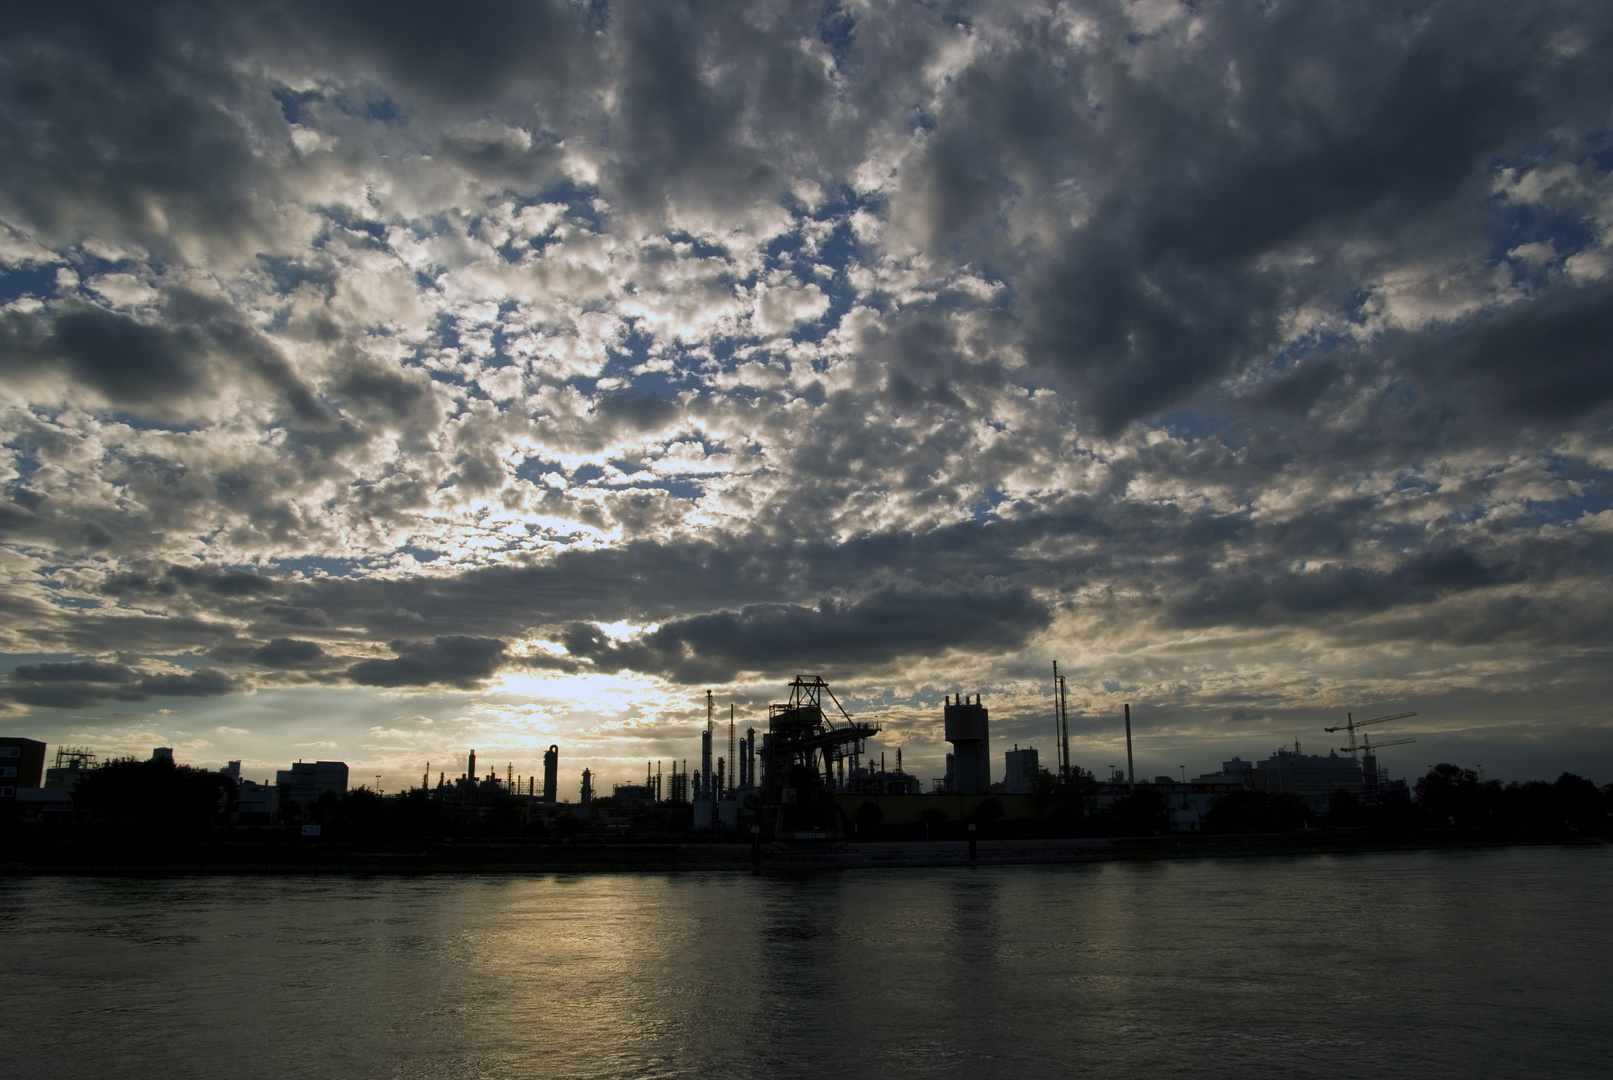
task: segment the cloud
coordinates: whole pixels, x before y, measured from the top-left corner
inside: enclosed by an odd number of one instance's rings
[[[65,682],[105,683],[124,683],[133,681],[138,677],[133,670],[122,664],[112,664],[89,661],[59,663],[44,662],[18,665],[12,672],[13,679],[42,683]]]
[[[1489,414],[1532,423],[1561,423],[1601,411],[1613,396],[1613,282],[1555,291],[1534,303],[1520,304],[1472,317],[1451,330],[1408,345],[1407,368],[1434,386],[1453,386]]]
[[[506,658],[505,644],[500,639],[457,635],[440,635],[429,641],[398,640],[389,643],[397,659],[361,661],[347,669],[347,675],[356,684],[387,687],[445,685],[461,689],[472,689],[496,672]]]
[[[44,708],[81,708],[99,705],[110,699],[131,702],[144,701],[156,697],[208,697],[228,694],[243,688],[243,681],[219,669],[202,668],[190,673],[143,674],[124,665],[85,661],[41,663],[19,665],[0,688],[0,695],[20,704]]]
[[[1377,571],[1355,566],[1325,567],[1306,573],[1272,573],[1249,567],[1233,572],[1223,571],[1171,605],[1172,620],[1180,625],[1279,624],[1354,611],[1378,611],[1405,605],[1422,605],[1453,592],[1467,592],[1519,581],[1523,576],[1518,567],[1487,565],[1468,550],[1454,549],[1417,554],[1390,569]]]
[[[253,661],[268,667],[284,669],[317,668],[328,666],[329,659],[323,648],[316,642],[285,638],[274,638],[266,644],[255,649],[252,654]]]
[[[783,673],[881,666],[902,657],[932,657],[952,649],[1013,650],[1050,621],[1048,611],[1023,588],[935,592],[882,589],[848,604],[826,599],[813,608],[790,604],[762,604],[675,620],[618,646],[593,624],[572,624],[559,639],[572,656],[588,659],[607,671],[628,667],[685,681],[728,681],[741,672]]]
[[[174,290],[166,306],[164,322],[155,324],[72,300],[51,313],[0,313],[0,364],[7,364],[12,375],[41,379],[63,368],[76,389],[94,391],[107,405],[153,418],[174,421],[194,420],[226,384],[226,369],[234,366],[242,377],[278,392],[297,423],[328,427],[332,417],[278,349],[241,321],[226,303],[185,290]]]
[[[814,667],[889,700],[914,731],[938,681],[971,678],[1030,712],[1046,654],[1093,694],[1151,694],[1184,716],[1292,718],[1323,700],[1553,687],[1588,717],[1606,700],[1605,679],[1562,659],[1606,651],[1613,548],[1613,441],[1606,432],[1613,188],[1605,144],[1613,13],[1580,3],[1114,5],[1107,3],[851,6],[491,3],[449,16],[433,4],[293,1],[250,11],[159,3],[128,12],[39,6],[15,14],[0,50],[0,648],[15,664],[0,694],[42,723],[125,699],[227,724],[237,695],[330,695],[383,731],[396,729],[386,689],[403,688],[448,730],[465,690],[621,673],[623,683],[771,679]],[[253,739],[306,739],[290,706]],[[659,704],[644,729],[676,722]]]

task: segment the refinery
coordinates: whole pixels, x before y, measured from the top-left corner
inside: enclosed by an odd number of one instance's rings
[[[768,843],[856,840],[871,823],[885,828],[925,826],[924,835],[984,819],[999,823],[1043,821],[1076,803],[1076,817],[1102,813],[1142,794],[1161,807],[1170,832],[1198,832],[1215,801],[1238,791],[1293,796],[1300,804],[1324,811],[1340,792],[1366,807],[1410,796],[1404,780],[1390,780],[1378,762],[1377,749],[1416,740],[1373,741],[1361,728],[1415,715],[1397,714],[1325,728],[1326,733],[1347,732],[1349,743],[1324,755],[1303,755],[1298,742],[1254,763],[1234,757],[1213,774],[1137,777],[1132,761],[1130,705],[1123,706],[1127,766],[1100,777],[1071,763],[1067,687],[1054,665],[1054,764],[1045,768],[1035,747],[1006,749],[999,780],[993,780],[990,716],[980,694],[947,694],[942,712],[944,738],[950,745],[943,775],[926,782],[904,769],[901,748],[871,755],[868,745],[882,725],[850,716],[821,676],[798,676],[788,684],[786,700],[769,706],[765,729],[740,724],[731,704],[726,719],[726,753],[720,753],[724,725],[709,689],[697,758],[646,763],[642,782],[615,784],[607,795],[590,769],[582,769],[574,798],[559,789],[561,747],[552,744],[544,755],[543,777],[478,772],[475,751],[469,752],[466,771],[453,779],[439,772],[433,785],[429,767],[421,785],[449,806],[471,814],[495,797],[515,801],[527,821],[582,820],[604,830],[691,831],[757,837]]]
[[[383,796],[379,784],[352,786],[345,761],[297,761],[260,782],[247,777],[239,760],[214,775],[177,764],[171,748],[157,748],[144,764],[127,758],[99,764],[89,747],[58,747],[54,767],[45,769],[45,744],[27,739],[0,739],[0,755],[15,759],[15,782],[0,788],[0,817],[43,829],[138,819],[161,786],[186,772],[218,787],[217,808],[208,827],[216,831],[294,833],[307,838],[370,834],[567,841],[584,837],[749,845],[774,850],[838,849],[856,841],[957,841],[983,838],[1054,841],[1105,836],[1293,829],[1310,823],[1393,822],[1412,799],[1404,780],[1391,780],[1377,758],[1380,749],[1417,740],[1375,737],[1379,725],[1416,715],[1402,712],[1323,728],[1340,745],[1323,755],[1303,754],[1297,740],[1260,761],[1226,760],[1214,774],[1138,777],[1133,762],[1130,704],[1115,719],[1125,733],[1126,765],[1100,776],[1071,761],[1067,685],[1053,665],[1053,763],[1045,767],[1035,746],[1005,748],[994,771],[990,712],[980,693],[947,693],[939,720],[947,744],[944,773],[925,782],[905,767],[902,748],[870,750],[883,725],[851,716],[822,676],[796,676],[761,724],[742,723],[733,704],[722,718],[712,691],[705,692],[706,715],[696,754],[669,762],[646,761],[642,782],[616,783],[607,794],[589,767],[563,783],[562,746],[555,742],[542,755],[542,775],[517,775],[512,764],[481,771],[473,748],[456,776],[426,764],[418,786]],[[108,769],[130,772],[122,786],[88,782]]]
[[[1125,756],[1100,775],[1072,760],[1067,686],[1053,669],[1051,764],[1033,747],[994,740],[990,711],[983,693],[949,692],[935,721],[949,747],[942,775],[921,780],[875,717],[853,717],[822,676],[799,676],[754,720],[705,691],[705,723],[690,733],[689,757],[645,763],[641,779],[603,789],[593,768],[567,770],[560,741],[544,750],[539,774],[480,766],[473,748],[454,771],[424,768],[417,783],[391,792],[352,779],[343,761],[298,761],[257,781],[235,760],[220,771],[179,762],[172,747],[137,756],[101,758],[89,746],[57,746],[52,765],[43,741],[0,736],[0,843],[11,843],[14,857],[42,865],[134,865],[178,859],[197,865],[415,871],[553,865],[780,870],[1060,862],[1221,852],[1312,850],[1381,842],[1442,843],[1468,829],[1540,839],[1602,832],[1613,815],[1613,790],[1574,775],[1505,786],[1452,764],[1434,766],[1412,786],[1387,774],[1380,751],[1419,741],[1385,725],[1417,715],[1406,712],[1357,719],[1351,711],[1324,728],[1325,752],[1304,753],[1298,739],[1255,761],[1233,756],[1209,774],[1137,775],[1129,703],[1106,719],[1087,716],[1079,727],[1088,748],[1096,725],[1112,724],[1112,746],[1124,739]]]

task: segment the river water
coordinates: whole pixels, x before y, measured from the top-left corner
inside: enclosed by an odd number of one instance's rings
[[[1613,1069],[1613,848],[1595,847],[836,873],[790,878],[742,874],[229,878],[14,878],[0,882],[0,1068],[11,1077],[488,1077],[1437,1077],[1608,1076]]]

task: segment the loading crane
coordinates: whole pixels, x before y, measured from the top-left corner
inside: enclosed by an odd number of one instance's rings
[[[1416,716],[1416,712],[1406,712],[1355,722],[1351,713],[1347,713],[1347,724],[1324,728],[1324,732],[1333,733],[1343,729],[1348,732],[1350,746],[1339,748],[1353,755],[1358,752],[1356,737],[1357,730],[1368,726],[1390,721]]]
[[[769,706],[769,729],[762,737],[763,774],[758,808],[764,820],[772,818],[771,839],[840,839],[843,835],[840,809],[834,799],[833,775],[836,763],[848,754],[861,754],[865,741],[880,732],[879,723],[852,720],[821,676],[798,676],[790,685],[790,701]],[[837,710],[842,722],[837,724],[826,715],[828,702]]]

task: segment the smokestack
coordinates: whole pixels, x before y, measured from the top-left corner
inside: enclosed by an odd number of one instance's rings
[[[470,751],[468,763],[468,778],[473,781],[476,779],[476,757],[474,749]]]
[[[1127,751],[1128,781],[1131,787],[1135,789],[1135,774],[1133,761],[1131,723],[1129,703],[1124,705],[1125,715],[1125,720]]]
[[[1071,769],[1068,734],[1068,723],[1066,681],[1061,675],[1058,680],[1059,706],[1061,721],[1061,775],[1068,779],[1071,774]]]
[[[1058,769],[1058,775],[1062,778],[1067,771],[1067,763],[1063,760],[1060,749],[1061,711],[1061,700],[1059,694],[1060,684],[1057,661],[1053,661],[1053,701],[1055,725],[1055,753]]]
[[[713,787],[713,759],[712,732],[709,728],[702,733],[701,752],[701,767],[700,772],[703,797],[710,798]]]

